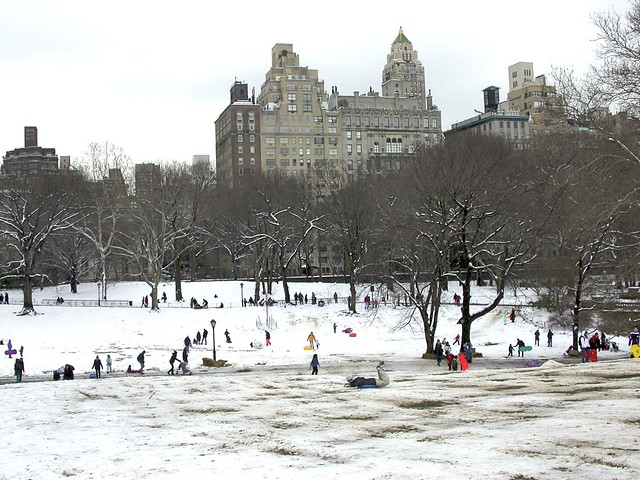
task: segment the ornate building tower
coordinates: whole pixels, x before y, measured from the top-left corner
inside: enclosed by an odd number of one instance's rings
[[[401,26],[399,32],[391,47],[391,53],[387,55],[387,62],[383,69],[382,78],[382,96],[389,97],[395,96],[421,98],[420,104],[422,109],[425,109],[425,77],[424,68],[418,58],[418,52],[414,50],[412,44],[404,34]]]

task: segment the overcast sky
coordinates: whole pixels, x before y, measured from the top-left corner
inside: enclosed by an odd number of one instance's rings
[[[381,89],[381,72],[400,25],[418,53],[426,73],[426,84],[442,114],[444,130],[482,108],[482,90],[489,85],[499,86],[501,99],[507,99],[507,66],[520,61],[533,61],[535,75],[548,74],[554,66],[572,67],[580,75],[596,60],[592,14],[613,8],[620,13],[628,11],[628,0],[539,0],[535,2],[407,1],[390,10],[388,2],[326,2],[302,3],[298,1],[221,3],[205,0],[175,2],[150,0],[95,2],[83,0],[50,1],[46,0],[0,0],[0,153],[23,146],[23,126],[37,125],[40,146],[56,148],[58,155],[84,156],[90,143],[108,141],[122,147],[136,163],[170,160],[190,161],[193,154],[215,155],[214,123],[229,101],[229,90],[235,79],[246,82],[258,92],[270,65],[271,47],[276,43],[292,43],[302,65],[317,70],[328,91],[335,84],[343,95]]]

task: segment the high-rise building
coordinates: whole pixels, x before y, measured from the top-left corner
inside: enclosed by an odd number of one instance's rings
[[[161,174],[160,165],[151,163],[135,164],[135,195],[139,198],[148,198],[152,197],[154,192],[160,187],[161,181]]]
[[[257,100],[262,109],[260,113],[262,166],[263,170],[269,171],[278,170],[291,176],[309,177],[314,169],[330,158],[326,149],[328,145],[327,128],[332,120],[326,115],[327,107],[327,98],[323,81],[319,79],[318,71],[305,66],[300,66],[299,55],[294,52],[291,44],[278,43],[272,49],[272,64],[268,71]]]
[[[536,135],[549,132],[554,125],[566,126],[566,119],[558,117],[557,107],[560,103],[557,95],[555,86],[548,84],[545,75],[535,76],[532,62],[519,62],[508,67],[509,85],[508,100],[508,110],[519,111],[520,114],[531,118],[531,134]]]
[[[7,151],[3,158],[3,163],[1,171],[3,175],[32,175],[42,173],[57,173],[59,169],[59,159],[57,154],[55,148],[44,148],[37,145],[38,139],[37,128],[28,126],[24,128],[24,138],[25,146],[11,151]]]
[[[261,108],[256,104],[253,94],[251,100],[248,95],[248,87],[246,83],[235,81],[230,90],[230,103],[220,115],[215,123],[216,137],[216,174],[218,185],[232,187],[240,185],[242,178],[247,175],[252,175],[260,171],[262,167],[260,136]]]
[[[367,94],[340,95],[337,87],[332,87],[330,96],[326,91],[324,81],[319,78],[318,70],[300,65],[300,59],[290,43],[277,43],[271,50],[271,65],[256,101],[248,99],[247,84],[236,82],[232,88],[231,102],[216,122],[216,169],[219,184],[236,185],[243,176],[260,171],[279,171],[289,176],[311,178],[318,169],[330,169],[343,172],[349,176],[358,173],[381,173],[398,167],[402,159],[414,153],[418,145],[432,145],[442,140],[441,113],[433,103],[430,91],[426,90],[424,69],[411,43],[400,29],[382,70],[382,95],[370,87]]]
[[[416,52],[401,28],[392,45],[382,72],[382,96],[369,86],[369,91],[362,95],[357,91],[349,96],[339,94],[338,87],[333,87],[329,101],[329,116],[336,112],[338,116],[336,123],[341,135],[336,139],[330,139],[330,152],[338,150],[338,155],[348,176],[357,172],[380,173],[398,168],[403,158],[416,152],[417,146],[438,144],[442,136],[441,113],[432,100],[431,91],[426,90],[425,72]]]

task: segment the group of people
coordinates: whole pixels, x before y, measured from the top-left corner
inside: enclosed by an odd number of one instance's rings
[[[547,347],[552,347],[553,345],[553,336],[554,334],[550,327],[547,333]],[[534,333],[534,342],[535,346],[539,346],[540,336],[541,334],[539,329],[535,329],[537,330]]]
[[[9,296],[8,292],[5,292],[4,295],[1,292],[0,295],[0,304],[9,304]]]
[[[104,367],[100,358],[99,355],[96,355],[92,367],[95,371],[95,378],[101,378],[101,372]],[[112,373],[112,359],[110,355],[111,354],[107,354],[106,361],[106,373]]]
[[[198,345],[207,345],[208,332],[207,329],[203,329],[202,334],[201,334],[199,330],[193,338],[193,344]],[[190,339],[189,340],[189,344],[191,344],[192,343]]]
[[[199,303],[195,297],[191,297],[190,304],[190,308],[195,309],[207,309],[208,307],[208,301],[205,299],[203,299],[202,304]]]

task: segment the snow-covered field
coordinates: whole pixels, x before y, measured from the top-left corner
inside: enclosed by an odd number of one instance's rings
[[[420,329],[393,329],[411,310],[387,304],[349,317],[344,303],[311,306],[311,292],[322,298],[347,295],[346,285],[295,283],[290,289],[308,295],[308,305],[270,308],[272,347],[251,349],[250,342],[264,341],[265,307],[240,307],[240,282],[185,283],[185,298],[208,299],[210,307],[224,302],[223,309],[193,310],[170,300],[156,313],[138,306],[149,288],[139,283],[122,283],[109,290],[109,299],[133,300],[134,308],[37,306],[38,316],[17,317],[18,305],[0,305],[0,338],[24,347],[25,381],[18,385],[12,376],[14,359],[3,358],[0,370],[1,423],[6,438],[0,451],[0,479],[96,478],[266,478],[447,479],[470,478],[503,479],[636,478],[640,463],[635,433],[640,423],[638,408],[640,361],[627,359],[626,339],[619,339],[621,353],[602,352],[600,363],[565,363],[562,353],[570,343],[570,333],[555,329],[554,347],[546,348],[546,314],[521,307],[516,323],[504,323],[507,306],[474,323],[472,343],[485,357],[476,358],[467,372],[452,372],[420,357],[426,346]],[[184,336],[192,337],[204,328],[209,330],[209,345],[191,347],[192,376],[166,376],[171,350],[182,351]],[[346,374],[374,375],[378,360],[385,360],[392,385],[382,389],[352,389],[344,386]],[[37,290],[35,298],[95,299],[97,286],[85,283],[73,297],[66,288]],[[541,345],[524,358],[505,358],[509,344],[520,338],[532,346],[534,329],[541,328]],[[457,307],[447,306],[442,313],[437,337],[452,340],[458,332]],[[320,375],[309,376],[311,352],[303,350],[310,330],[319,338]],[[104,361],[111,354],[116,372],[99,380],[88,378],[96,354]],[[36,382],[67,362],[75,365],[76,381]],[[229,366],[215,369],[202,366],[201,357],[212,357],[211,318],[215,319],[216,358],[227,360]],[[122,372],[146,349],[146,375],[127,375]],[[527,302],[525,296],[505,299],[505,304]],[[349,326],[358,334],[352,338],[340,331]],[[243,295],[248,298],[254,289],[245,282]],[[483,289],[476,289],[473,298],[481,303]],[[541,367],[526,367],[527,360],[538,360]],[[160,288],[173,298],[172,284]],[[233,343],[224,342],[224,330],[228,329]],[[276,299],[284,298],[279,284],[274,293]],[[21,294],[9,291],[14,300]]]

